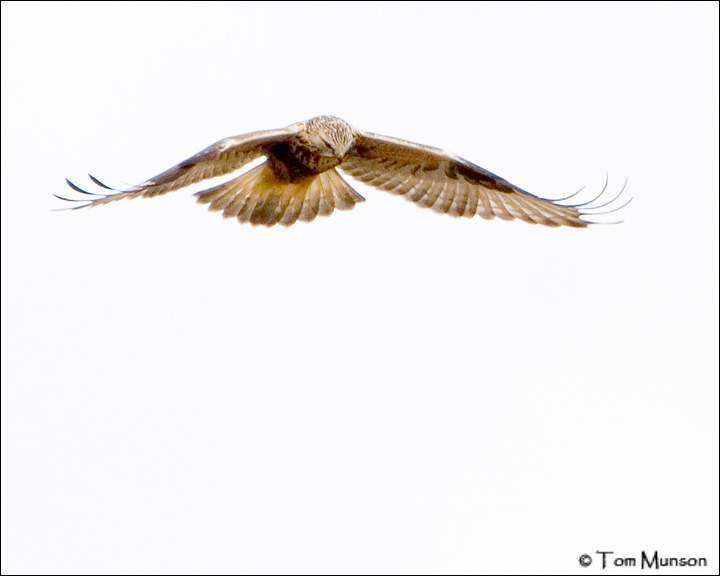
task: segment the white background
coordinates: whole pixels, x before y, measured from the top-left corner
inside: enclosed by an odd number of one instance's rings
[[[2,573],[577,573],[579,555],[606,549],[626,558],[657,550],[664,556],[707,556],[709,574],[718,570],[718,4],[522,4],[2,3]],[[286,229],[245,227],[195,205],[189,190],[77,212],[50,212],[66,205],[51,194],[72,195],[63,178],[90,187],[85,171],[118,185],[143,181],[223,137],[290,124],[320,114],[334,114],[361,128],[452,150],[537,195],[561,197],[586,185],[589,196],[601,189],[608,172],[610,191],[619,191],[626,176],[633,202],[618,215],[623,225],[553,230],[517,222],[458,220],[425,211],[383,192],[357,185],[368,201],[353,210]]]

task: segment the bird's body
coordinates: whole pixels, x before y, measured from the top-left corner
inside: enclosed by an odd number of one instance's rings
[[[304,128],[288,138],[287,142],[283,142],[270,147],[268,156],[273,172],[280,178],[286,178],[290,179],[315,175],[331,169],[340,164],[347,151],[355,141],[352,127],[344,121],[338,118],[327,116],[310,119]]]
[[[585,227],[590,223],[580,217],[590,213],[579,211],[580,205],[570,206],[533,196],[495,175],[451,153],[439,149],[362,131],[334,116],[320,116],[282,129],[252,133],[222,140],[155,177],[131,189],[100,195],[89,193],[68,182],[73,189],[82,193],[99,196],[77,208],[102,204],[125,198],[150,197],[166,193],[206,179],[227,174],[262,156],[266,157],[266,161],[236,178],[196,194],[200,203],[209,203],[211,210],[222,210],[225,217],[236,217],[239,221],[270,226],[278,224],[289,226],[298,220],[310,222],[318,216],[331,215],[335,208],[345,210],[364,200],[337,172],[337,167],[364,183],[405,197],[421,206],[454,216],[511,219],[552,226]],[[94,182],[104,188],[109,188],[91,176]]]

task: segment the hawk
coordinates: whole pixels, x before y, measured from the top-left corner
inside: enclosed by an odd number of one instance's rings
[[[272,226],[278,224],[289,226],[298,221],[310,222],[318,216],[329,216],[335,209],[346,210],[365,200],[340,175],[336,168],[364,183],[403,197],[421,206],[456,217],[470,217],[513,219],[548,226],[586,227],[591,223],[581,217],[595,214],[580,209],[598,199],[583,204],[569,205],[559,203],[572,197],[554,200],[537,197],[517,187],[500,177],[452,153],[436,148],[363,131],[336,117],[321,116],[280,129],[255,132],[221,140],[155,177],[126,190],[117,190],[109,187],[90,175],[93,182],[109,192],[101,194],[86,191],[67,180],[68,185],[77,192],[96,197],[83,200],[58,197],[63,200],[86,203],[72,209],[96,206],[127,198],[158,196],[204,180],[228,174],[261,157],[267,160],[234,179],[195,194],[199,203],[209,205],[209,209],[254,225]],[[608,206],[617,196],[609,202],[586,210]]]

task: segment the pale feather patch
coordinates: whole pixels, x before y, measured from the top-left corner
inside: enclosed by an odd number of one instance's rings
[[[249,222],[255,225],[273,226],[278,223],[288,227],[299,220],[309,222],[320,216],[330,216],[336,209],[343,210],[351,209],[357,202],[361,202],[365,199],[351,188],[334,169],[290,183],[277,179],[266,162],[237,178],[221,185],[196,194],[199,203],[210,204],[210,210],[223,210],[224,217],[235,217],[241,222]]]

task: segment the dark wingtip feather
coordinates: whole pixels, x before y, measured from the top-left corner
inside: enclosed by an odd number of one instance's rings
[[[71,199],[60,196],[56,194],[53,194],[53,196],[59,199],[70,202],[87,202],[87,200],[83,199]]]
[[[74,190],[83,194],[95,196],[99,196],[103,197],[107,196],[105,194],[101,194],[89,192],[80,188],[76,185],[74,184],[66,178],[66,181],[69,186]]]
[[[115,192],[120,192],[120,190],[107,186],[92,175],[88,173],[88,177],[96,184],[101,187]]]
[[[609,200],[598,205],[594,206],[590,205],[601,197],[605,192],[607,188],[607,181],[601,193],[589,202],[577,205],[572,207],[578,207],[582,206],[585,208],[579,213],[584,217],[592,217],[601,216],[617,212],[623,209],[635,198],[631,197],[618,206],[604,211],[598,211],[596,210],[610,206],[618,200],[622,196],[626,189],[628,181],[626,178],[621,190]],[[589,224],[618,224],[623,222],[623,220],[611,222],[597,222],[585,220]]]
[[[53,196],[61,200],[68,202],[72,202],[76,203],[79,202],[83,202],[83,204],[78,206],[74,206],[63,208],[50,209],[50,211],[59,211],[74,210],[82,208],[90,205],[91,203],[86,200],[82,199],[71,199],[60,196],[54,193]]]

